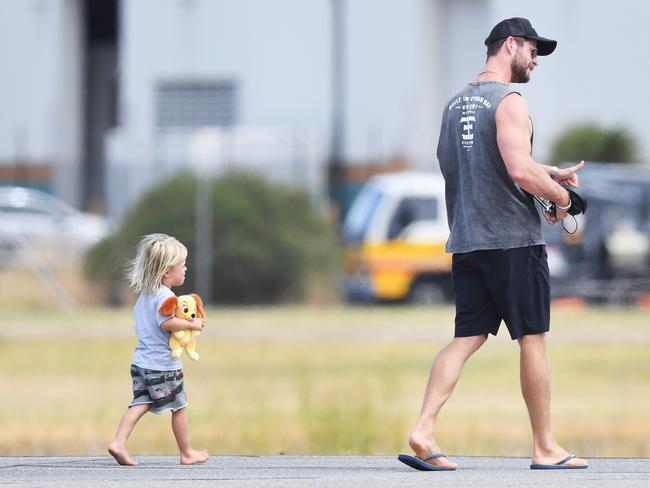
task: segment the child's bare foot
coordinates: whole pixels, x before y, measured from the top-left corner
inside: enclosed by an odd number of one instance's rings
[[[209,458],[209,455],[207,451],[200,451],[192,449],[185,454],[181,454],[181,464],[186,465],[198,464],[206,462]]]
[[[131,466],[137,466],[138,462],[134,461],[129,455],[128,451],[124,448],[112,442],[108,447],[108,451],[111,455],[120,465]]]

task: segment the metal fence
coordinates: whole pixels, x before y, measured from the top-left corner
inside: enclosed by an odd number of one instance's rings
[[[191,172],[203,178],[216,177],[227,172],[238,170],[252,172],[270,181],[302,189],[310,194],[315,204],[322,205],[325,201],[326,189],[325,146],[312,131],[293,128],[287,129],[247,128],[235,127],[231,128],[203,128],[192,130],[160,130],[149,138],[143,137],[136,140],[129,140],[126,135],[117,132],[109,136],[107,147],[106,178],[106,213],[113,221],[119,221],[147,190],[157,183],[183,172]]]

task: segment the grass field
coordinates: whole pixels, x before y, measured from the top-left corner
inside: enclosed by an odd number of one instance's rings
[[[406,437],[418,413],[432,358],[453,334],[453,311],[449,308],[430,309],[401,307],[344,308],[284,307],[209,310],[208,325],[199,340],[200,363],[185,362],[191,428],[194,444],[216,454],[390,454],[407,449]],[[102,455],[130,398],[129,363],[135,341],[130,310],[86,309],[71,313],[41,311],[30,314],[8,309],[0,331],[0,364],[5,372],[4,397],[0,411],[0,455]],[[647,311],[612,309],[554,309],[549,349],[552,374],[554,432],[568,450],[584,456],[650,456],[650,322]],[[528,456],[530,437],[527,414],[519,392],[518,349],[503,329],[498,338],[492,338],[469,362],[455,393],[440,416],[439,441],[449,454]],[[129,447],[134,454],[176,454],[168,416],[146,415],[136,429]]]

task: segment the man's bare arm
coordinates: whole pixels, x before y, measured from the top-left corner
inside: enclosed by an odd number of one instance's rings
[[[497,109],[495,117],[497,130],[497,143],[508,172],[513,179],[518,185],[531,194],[540,196],[552,201],[561,206],[567,206],[569,202],[569,196],[568,192],[548,176],[549,171],[542,165],[536,162],[530,155],[531,150],[529,130],[529,117],[526,102],[520,95],[512,93],[504,98]],[[571,171],[563,170],[562,179],[566,180],[571,178],[574,173],[582,167],[583,163],[572,167]]]

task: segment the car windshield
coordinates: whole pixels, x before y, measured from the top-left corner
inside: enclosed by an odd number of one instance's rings
[[[10,187],[8,188],[0,188],[0,211],[6,214],[37,215],[49,215],[60,218],[67,217],[74,214],[75,210],[48,194],[38,191],[20,187]]]
[[[348,242],[359,242],[363,240],[370,224],[375,214],[383,195],[382,191],[374,185],[371,184],[362,189],[362,190],[355,200],[345,220],[343,227],[343,239]]]

